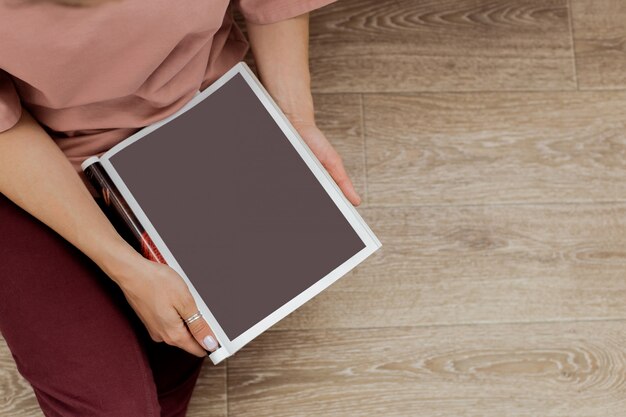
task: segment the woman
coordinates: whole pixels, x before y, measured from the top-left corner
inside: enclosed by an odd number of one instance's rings
[[[43,412],[51,416],[183,416],[205,355],[216,348],[216,339],[204,319],[194,316],[198,309],[180,276],[168,266],[146,260],[131,246],[121,227],[102,213],[103,202],[80,171],[80,162],[92,155],[99,155],[143,126],[165,117],[183,106],[198,89],[204,89],[252,49],[262,82],[354,205],[360,200],[343,168],[341,159],[315,124],[308,69],[308,12],[335,0],[178,0],[73,0],[69,6],[66,0],[1,0],[0,7],[0,327],[21,374],[31,383]],[[230,16],[235,7],[245,16],[250,44]]]

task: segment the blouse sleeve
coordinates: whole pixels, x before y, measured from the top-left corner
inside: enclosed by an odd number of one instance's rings
[[[3,132],[13,127],[18,121],[21,115],[22,109],[19,96],[15,88],[15,85],[6,71],[0,70],[0,132]]]
[[[240,11],[244,18],[248,21],[259,24],[266,24],[273,23],[300,15],[337,1],[338,0],[233,0],[234,7]]]

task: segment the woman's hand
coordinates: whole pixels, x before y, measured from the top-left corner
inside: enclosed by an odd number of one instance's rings
[[[123,264],[119,263],[112,271],[107,273],[121,288],[127,300],[147,329],[152,339],[158,342],[163,341],[170,345],[176,346],[194,355],[201,357],[206,355],[205,349],[213,352],[218,346],[214,335],[204,318],[197,319],[187,326],[182,319],[190,317],[199,310],[186,284],[180,275],[169,266],[148,260],[136,252],[131,256],[126,257]]]
[[[307,144],[338,185],[343,193],[353,205],[357,206],[361,203],[361,199],[354,187],[353,184],[346,171],[341,157],[322,132],[314,122],[307,122],[299,121],[294,118],[292,123],[302,138]]]
[[[344,194],[352,204],[359,205],[361,200],[345,170],[341,157],[316,125],[314,117],[314,108],[310,85],[310,76],[308,59],[309,15],[306,13],[295,17],[268,24],[260,24],[246,21],[250,42],[261,80],[268,91],[310,148],[338,185]]]
[[[211,351],[216,349],[215,337],[204,319],[195,320],[188,331],[182,317],[187,318],[196,313],[197,307],[183,279],[168,266],[150,261],[140,254],[122,238],[91,195],[66,157],[48,134],[24,107],[15,127],[0,133],[0,192],[48,226],[92,259],[123,291],[126,298],[145,325],[152,339],[177,346],[195,355],[206,356],[202,343]]]

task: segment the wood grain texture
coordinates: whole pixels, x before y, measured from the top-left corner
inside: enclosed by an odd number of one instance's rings
[[[626,3],[622,0],[571,0],[572,6],[573,31],[575,43],[576,61],[580,89],[626,89]]]
[[[187,417],[227,417],[226,378],[226,362],[222,363],[216,366],[212,364],[209,358],[206,358],[193,393],[187,412]]]
[[[240,417],[352,416],[507,417],[563,416],[574,417],[620,417],[624,415],[626,392],[626,363],[624,321],[597,324],[592,322],[428,327],[422,328],[365,329],[269,332],[254,341],[229,362],[229,415]]]
[[[383,247],[363,264],[277,325],[276,329],[320,329],[447,325],[456,324],[626,318],[626,203],[594,205],[446,206],[430,207],[367,208],[360,211],[383,243]]]
[[[311,33],[310,52],[313,89],[320,92],[380,92],[508,90],[556,90],[575,89],[573,54],[568,19],[567,0],[510,0],[506,1],[444,0],[413,1],[342,0],[311,13]]]
[[[369,201],[370,205],[491,204],[625,201],[626,192],[626,92],[605,92],[519,93],[454,93],[446,94],[428,93],[412,95],[366,95],[364,99],[365,131]]]
[[[14,360],[4,338],[0,334],[0,416],[21,417],[39,417],[43,415],[31,386],[19,373]]]

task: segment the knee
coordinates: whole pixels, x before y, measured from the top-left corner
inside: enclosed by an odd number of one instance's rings
[[[131,338],[117,338],[118,347],[102,345],[101,349],[66,349],[64,355],[55,349],[43,349],[47,353],[29,351],[27,355],[16,355],[16,364],[19,372],[32,386],[40,406],[47,416],[91,416],[95,417],[160,416],[160,408],[157,389],[148,360],[137,343]]]
[[[126,417],[130,416],[145,417],[159,417],[161,412],[156,389],[153,380],[138,372],[131,373],[121,372],[117,378],[93,378],[77,383],[71,378],[64,378],[60,375],[56,382],[51,381],[44,385],[33,386],[38,402],[45,415],[56,416]]]

